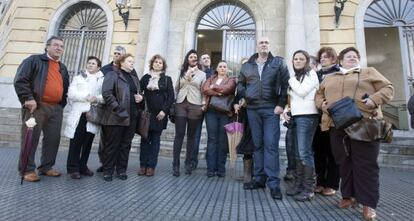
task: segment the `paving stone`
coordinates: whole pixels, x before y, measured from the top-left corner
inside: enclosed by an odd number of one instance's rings
[[[83,177],[79,180],[73,180],[66,174],[57,178],[41,176],[41,182],[33,183],[24,182],[22,186],[16,170],[17,159],[19,152],[17,148],[1,147],[0,152],[0,176],[0,220],[106,220],[114,221],[123,220],[232,220],[361,220],[361,208],[340,210],[336,206],[340,199],[340,194],[330,197],[324,197],[317,195],[312,202],[299,203],[284,195],[283,201],[276,201],[271,198],[268,189],[248,191],[244,190],[241,183],[229,177],[223,178],[207,178],[204,160],[200,161],[200,167],[191,175],[184,174],[177,178],[171,175],[171,158],[160,157],[155,177],[138,177],[136,173],[139,166],[139,156],[135,153],[131,153],[128,172],[129,180],[123,181],[115,178],[112,182],[103,182],[101,173],[91,177]],[[394,170],[387,168],[381,168],[381,197],[377,210],[378,220],[413,220],[414,208],[414,194],[412,190],[414,183],[414,174],[409,172]],[[65,172],[67,151],[59,151],[55,169]],[[95,170],[100,164],[94,151],[90,156],[89,167]],[[240,174],[242,164],[238,162],[237,169]],[[282,193],[285,189],[285,185],[282,181]]]

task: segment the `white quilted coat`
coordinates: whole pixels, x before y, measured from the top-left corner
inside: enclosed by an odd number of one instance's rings
[[[99,103],[104,103],[101,91],[102,91],[102,85],[104,77],[102,72],[100,71],[94,74],[91,74],[86,71],[85,74],[80,74],[74,77],[69,87],[68,92],[68,105],[66,106],[66,110],[67,114],[65,120],[64,136],[72,139],[73,138],[80,119],[81,114],[89,111],[90,107],[90,102],[86,101],[89,95],[96,96]],[[101,125],[94,124],[87,121],[87,131],[94,134],[98,133]]]

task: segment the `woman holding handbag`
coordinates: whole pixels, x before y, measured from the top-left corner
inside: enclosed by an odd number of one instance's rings
[[[112,177],[115,170],[119,179],[126,180],[128,177],[126,173],[131,143],[136,129],[139,105],[143,101],[143,96],[139,94],[140,90],[140,85],[138,77],[133,67],[134,63],[134,59],[131,54],[124,54],[117,62],[117,67],[120,67],[119,70],[108,72],[105,76],[102,89],[102,94],[106,104],[106,107],[102,124],[102,130],[103,146],[102,155],[105,156],[102,160],[103,168],[103,177],[105,181],[112,181]]]
[[[332,116],[329,112],[334,107],[336,102],[347,96],[353,98],[355,105],[365,118],[375,117],[381,120],[382,116],[381,105],[390,101],[393,97],[393,90],[392,83],[388,80],[374,68],[360,68],[359,63],[360,55],[358,50],[354,47],[350,47],[340,51],[339,58],[341,66],[340,71],[334,73],[326,76],[322,82],[318,91],[315,97],[317,107],[323,111],[321,127],[323,131],[329,130],[332,152],[339,167],[341,179],[341,189],[342,199],[338,206],[343,209],[354,206],[357,202],[363,204],[363,216],[365,220],[371,220],[375,219],[376,215],[375,209],[377,206],[379,198],[379,167],[377,161],[380,146],[378,141],[361,141],[349,138],[344,130],[335,125]]]
[[[165,74],[167,66],[164,58],[157,54],[152,57],[149,63],[149,73],[145,74],[141,79],[141,90],[143,93],[145,102],[147,109],[150,114],[150,119],[148,137],[146,138],[141,137],[140,154],[140,168],[138,172],[138,176],[153,176],[154,174],[160,148],[160,139],[162,132],[166,128],[168,121],[168,113],[171,106],[174,101],[174,91],[171,78]]]
[[[207,144],[207,153],[206,157],[207,163],[207,177],[211,177],[216,176],[221,177],[225,177],[225,164],[227,159],[228,145],[226,132],[223,126],[230,122],[230,117],[234,96],[236,84],[235,78],[228,78],[228,69],[226,61],[220,61],[217,66],[216,73],[209,78],[204,84],[202,90],[203,94],[206,95],[206,101],[207,111],[205,115],[208,139]]]
[[[289,80],[289,85],[288,94],[290,98],[290,109],[293,122],[295,126],[293,134],[293,149],[296,153],[296,176],[295,185],[293,189],[287,191],[287,194],[294,196],[295,200],[300,201],[304,201],[311,200],[314,195],[314,185],[315,181],[314,174],[314,159],[313,155],[312,142],[314,134],[318,125],[319,113],[315,105],[314,96],[319,86],[319,81],[316,72],[310,68],[310,55],[305,51],[299,50],[294,52],[292,61],[294,73]],[[288,121],[291,120],[289,115],[284,114],[284,118]]]
[[[66,122],[65,124],[64,135],[70,139],[69,149],[67,161],[67,172],[72,179],[80,179],[81,175],[88,176],[93,176],[94,173],[87,167],[87,164],[94,137],[99,131],[100,125],[87,121],[86,113],[91,109],[91,105],[96,105],[99,103],[105,103],[101,94],[102,85],[104,77],[102,72],[99,70],[101,67],[101,62],[96,56],[89,56],[87,59],[87,66],[85,72],[74,77],[68,89],[68,100]]]

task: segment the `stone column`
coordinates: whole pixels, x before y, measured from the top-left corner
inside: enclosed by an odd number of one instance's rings
[[[305,28],[304,15],[304,0],[285,0],[286,8],[286,19],[285,42],[285,58],[290,70],[292,70],[291,62],[293,53],[297,50],[301,49],[306,50]]]
[[[149,69],[148,64],[152,56],[156,54],[160,54],[161,56],[166,57],[167,53],[168,33],[169,29],[170,11],[170,0],[156,0],[154,5],[154,9],[153,9],[148,40],[148,44],[146,52],[146,56],[144,66],[144,74],[148,73]]]

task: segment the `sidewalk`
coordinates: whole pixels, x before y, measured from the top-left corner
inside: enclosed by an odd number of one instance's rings
[[[103,181],[101,175],[74,180],[70,179],[66,174],[58,178],[42,177],[41,182],[20,184],[20,179],[17,173],[17,160],[19,152],[18,148],[0,148],[0,220],[112,220],[243,220],[351,220],[361,220],[360,209],[339,210],[335,205],[341,199],[339,194],[333,197],[326,197],[316,196],[312,202],[298,203],[285,195],[283,201],[274,201],[267,190],[244,191],[241,183],[230,178],[207,178],[204,160],[201,166],[190,176],[182,174],[179,178],[173,177],[171,173],[171,158],[160,158],[155,177],[140,177],[136,175],[139,157],[136,153],[131,153],[128,172],[129,178],[125,182],[118,179],[108,183]],[[378,220],[414,220],[414,173],[393,170],[383,168],[381,172],[381,197],[377,212]],[[55,168],[65,173],[67,152],[60,150]],[[92,152],[89,162],[90,169],[95,170],[98,166],[97,154]]]

